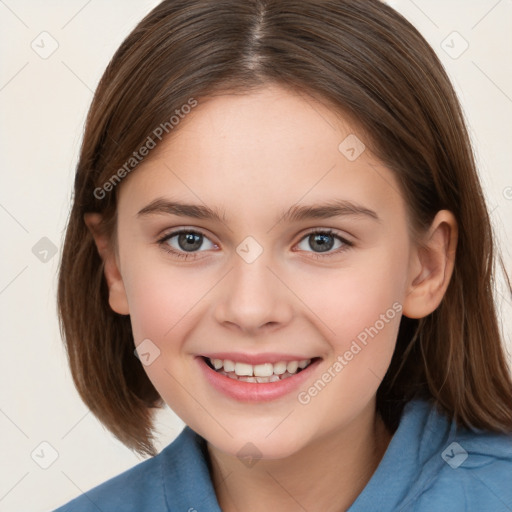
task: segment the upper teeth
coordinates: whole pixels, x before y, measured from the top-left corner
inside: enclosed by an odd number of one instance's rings
[[[299,368],[303,369],[311,363],[311,359],[287,362],[283,361],[272,364],[273,363],[266,363],[254,365],[240,362],[235,362],[231,360],[209,359],[213,367],[217,370],[223,368],[225,372],[233,372],[238,376],[269,377],[273,375],[281,375],[286,372],[293,374],[297,372]]]

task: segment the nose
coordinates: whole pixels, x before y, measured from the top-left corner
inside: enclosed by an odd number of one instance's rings
[[[217,290],[215,313],[216,321],[228,328],[240,331],[249,334],[256,334],[261,331],[277,330],[289,323],[293,315],[293,306],[292,302],[293,294],[287,286],[285,273],[277,268],[264,253],[250,264],[236,254],[234,258],[233,268],[223,280],[222,286]]]

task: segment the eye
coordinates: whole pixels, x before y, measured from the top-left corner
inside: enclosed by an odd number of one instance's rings
[[[327,257],[335,255],[345,251],[352,247],[353,243],[336,234],[331,230],[317,230],[312,231],[303,238],[300,243],[305,243],[315,250],[313,252],[315,258],[323,257]],[[339,244],[337,250],[330,252],[337,240]],[[300,249],[309,252],[307,249]]]
[[[191,229],[183,229],[167,234],[157,241],[163,250],[179,258],[188,259],[197,259],[197,252],[204,252],[199,250],[207,240],[211,246],[204,249],[206,250],[219,247],[212,242],[201,232]],[[336,234],[331,230],[316,230],[308,233],[299,244],[306,242],[313,250],[313,257],[318,258],[333,256],[347,250],[354,245],[353,243]],[[331,251],[336,241],[339,243],[337,250]],[[300,248],[306,252],[311,252],[306,249]]]
[[[202,246],[205,240],[206,240],[213,246],[206,249],[216,248],[217,246],[210,241],[203,233],[190,229],[184,229],[172,232],[166,235],[157,241],[160,246],[166,251],[180,258],[189,259],[195,259],[197,250]]]

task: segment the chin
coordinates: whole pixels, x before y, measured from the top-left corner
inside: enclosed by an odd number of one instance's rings
[[[231,431],[232,437],[225,434],[221,435],[209,435],[208,431],[202,432],[197,432],[203,437],[216,449],[226,454],[239,458],[243,462],[246,460],[271,460],[288,458],[307,446],[307,440],[304,435],[294,435],[285,426],[286,421],[275,429],[276,422],[274,424],[274,430],[266,428],[257,428],[253,426],[241,426]]]
[[[237,439],[230,443],[226,443],[220,446],[214,444],[215,448],[227,454],[240,459],[242,463],[260,460],[277,460],[287,458],[297,453],[300,449],[300,443],[283,443],[281,439],[277,442],[270,442],[264,438],[251,441]]]

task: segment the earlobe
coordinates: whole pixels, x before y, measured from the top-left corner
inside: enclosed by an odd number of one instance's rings
[[[126,292],[116,255],[109,237],[102,228],[102,216],[97,213],[86,213],[84,216],[84,221],[92,235],[98,251],[104,265],[104,274],[109,291],[109,303],[112,310],[119,314],[128,315],[129,309]]]
[[[453,214],[447,210],[440,210],[433,221],[429,230],[422,242],[412,253],[409,269],[408,287],[404,301],[403,314],[410,318],[422,318],[433,312],[440,304],[448,286],[454,269],[458,234],[457,222]]]

